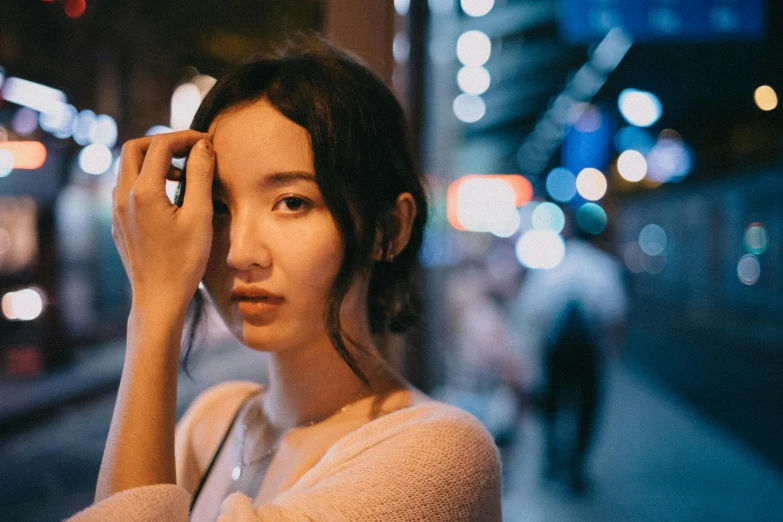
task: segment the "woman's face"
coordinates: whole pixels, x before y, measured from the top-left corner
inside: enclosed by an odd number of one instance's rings
[[[231,332],[246,345],[261,350],[281,350],[315,341],[325,336],[324,310],[329,292],[343,259],[343,241],[336,223],[325,204],[315,179],[312,151],[307,131],[285,117],[266,100],[220,115],[210,126],[216,158],[215,180],[213,189],[214,235],[211,253],[203,282],[217,309]]]

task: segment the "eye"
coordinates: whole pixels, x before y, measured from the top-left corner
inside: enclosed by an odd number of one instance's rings
[[[294,196],[289,196],[284,198],[279,202],[284,205],[288,211],[294,212],[299,211],[304,209],[306,205],[306,201],[301,198]]]

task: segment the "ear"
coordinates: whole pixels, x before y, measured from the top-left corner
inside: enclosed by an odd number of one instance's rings
[[[386,249],[386,258],[382,260],[383,250],[381,243],[381,235],[380,231],[376,231],[376,243],[373,249],[372,259],[376,261],[386,261],[390,262],[403,251],[407,245],[410,238],[412,228],[417,212],[417,208],[415,200],[410,193],[404,192],[397,197],[394,208],[391,213],[392,217],[395,221],[395,228],[396,232],[391,242]]]

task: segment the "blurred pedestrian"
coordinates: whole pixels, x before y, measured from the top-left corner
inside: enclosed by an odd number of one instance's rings
[[[566,241],[565,257],[556,267],[546,270],[530,270],[522,286],[513,313],[522,339],[523,352],[536,364],[535,387],[544,420],[546,448],[544,469],[547,477],[565,477],[574,492],[583,492],[588,486],[587,463],[596,428],[601,392],[601,377],[605,356],[619,354],[622,343],[627,306],[626,291],[620,266],[611,254],[595,246],[583,236]]]

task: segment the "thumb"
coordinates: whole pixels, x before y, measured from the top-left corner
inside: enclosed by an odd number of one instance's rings
[[[187,181],[183,205],[184,209],[197,208],[202,205],[211,208],[211,198],[214,167],[214,151],[212,143],[209,139],[201,139],[191,150],[187,164]]]

